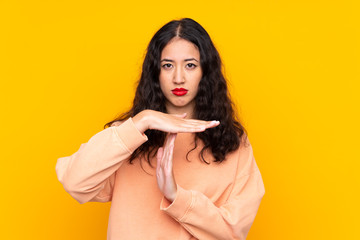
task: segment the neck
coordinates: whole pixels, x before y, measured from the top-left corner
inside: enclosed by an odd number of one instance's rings
[[[194,108],[193,104],[190,104],[186,106],[180,107],[176,107],[172,105],[167,104],[166,107],[167,111],[169,114],[173,114],[182,115],[183,113],[187,113],[186,118],[189,119],[193,118],[194,116]]]

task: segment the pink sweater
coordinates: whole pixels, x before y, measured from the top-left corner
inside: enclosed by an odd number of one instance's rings
[[[131,117],[119,126],[113,126],[103,130],[96,134],[86,143],[81,144],[79,150],[70,156],[59,158],[56,165],[57,176],[67,192],[81,204],[88,202],[112,202],[109,217],[107,236],[107,240],[115,240],[124,239],[128,240],[175,239],[183,240],[188,239],[237,239],[244,240],[255,218],[260,203],[265,191],[261,175],[254,158],[251,143],[243,144],[235,151],[227,155],[226,160],[220,164],[212,162],[211,154],[205,152],[205,158],[210,162],[209,166],[199,159],[198,154],[203,145],[199,144],[198,148],[189,154],[189,162],[186,158],[186,154],[193,146],[193,133],[179,133],[175,142],[173,165],[177,189],[176,199],[171,203],[164,197],[158,188],[156,177],[156,158],[152,159],[152,169],[147,162],[136,159],[132,165],[126,161],[134,150],[147,141],[147,137],[136,129]]]

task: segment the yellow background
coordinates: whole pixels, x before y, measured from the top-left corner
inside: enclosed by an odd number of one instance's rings
[[[130,106],[147,44],[154,33],[166,22],[183,17],[191,17],[203,25],[212,38],[222,57],[231,92],[249,136],[265,185],[266,191],[257,216],[248,236],[248,240],[261,239],[360,239],[359,228],[359,124],[360,36],[359,5],[354,1],[275,0],[263,1],[74,1],[13,1],[0,1],[1,157],[1,220],[0,239],[105,239],[110,203],[88,203],[80,205],[66,193],[56,177],[55,166],[57,158],[70,155],[92,136],[103,129],[103,125]]]

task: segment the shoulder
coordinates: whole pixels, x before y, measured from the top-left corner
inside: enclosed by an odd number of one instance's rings
[[[259,170],[255,160],[252,144],[250,142],[249,137],[244,134],[241,138],[241,142],[239,147],[236,151],[236,158],[238,166],[237,169],[237,176],[239,177],[252,174],[253,173]]]
[[[245,132],[241,135],[242,136],[238,135],[239,144],[238,147],[231,153],[235,153],[233,154],[238,156],[236,157],[239,158],[239,155],[252,155],[252,146],[248,137],[246,133]]]

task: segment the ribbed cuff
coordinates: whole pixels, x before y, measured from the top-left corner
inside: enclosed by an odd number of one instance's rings
[[[139,146],[148,140],[147,136],[139,131],[132,120],[131,116],[130,118],[125,121],[120,125],[114,127],[117,133],[117,134],[121,140],[125,145],[130,153],[134,152]]]
[[[179,221],[183,220],[186,216],[186,215],[191,208],[193,204],[192,202],[193,200],[192,193],[190,190],[186,190],[177,185],[177,191],[175,199],[172,203],[164,197],[163,198],[160,205],[160,210],[164,211],[171,216]]]

